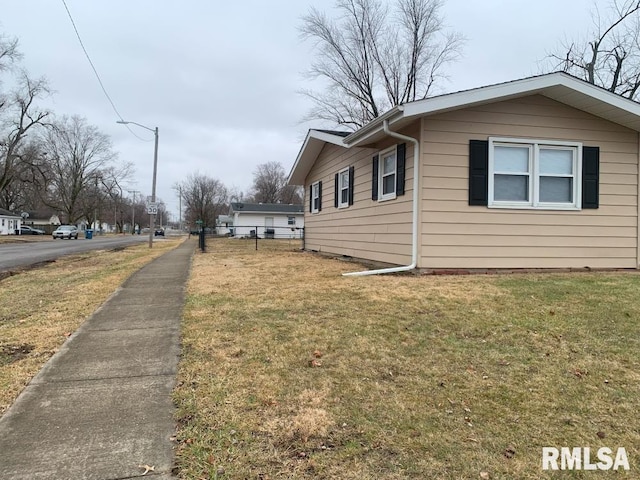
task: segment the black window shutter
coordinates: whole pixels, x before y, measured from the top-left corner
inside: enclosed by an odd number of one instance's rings
[[[312,213],[313,211],[313,184],[311,184],[309,194],[309,212]]]
[[[322,181],[319,181],[318,184],[318,211],[321,211],[322,209]]]
[[[488,205],[488,141],[484,140],[470,140],[469,149],[469,205]]]
[[[334,193],[334,207],[338,209],[339,203],[339,175],[337,172],[335,175],[334,182],[335,186]]]
[[[354,202],[354,174],[355,170],[354,166],[350,166],[349,169],[349,183],[348,200],[348,204],[353,206]]]
[[[406,152],[406,144],[397,144],[396,167],[396,196],[400,196],[405,194],[405,174]]]
[[[379,159],[379,155],[374,155],[372,163],[372,200],[378,200],[378,179]]]
[[[599,147],[590,147],[584,146],[582,154],[582,209],[595,209],[599,208]]]

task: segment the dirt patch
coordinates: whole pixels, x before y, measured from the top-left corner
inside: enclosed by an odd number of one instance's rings
[[[8,365],[12,363],[16,362],[26,357],[34,348],[34,346],[29,344],[0,344],[0,365]]]

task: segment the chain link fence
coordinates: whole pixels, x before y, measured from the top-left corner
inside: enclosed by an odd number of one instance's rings
[[[225,235],[219,235],[210,230],[206,229],[201,230],[199,237],[199,247],[203,252],[209,248],[224,248],[225,245],[232,246],[234,250],[240,249],[255,250],[301,250],[305,248],[304,239],[304,227],[269,227],[249,226],[235,228]]]

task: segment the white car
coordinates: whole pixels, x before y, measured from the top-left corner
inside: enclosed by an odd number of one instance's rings
[[[60,225],[52,234],[53,239],[58,239],[56,238],[65,239],[63,238],[72,239],[70,238],[78,239],[78,230],[76,226],[70,225]]]

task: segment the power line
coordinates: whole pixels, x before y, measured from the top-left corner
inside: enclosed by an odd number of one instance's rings
[[[82,49],[98,81],[103,92],[120,121],[124,122],[125,121],[120,114],[111,98],[108,93],[85,47],[74,20],[68,7],[65,0],[62,0],[62,2],[68,15]],[[143,141],[152,141],[153,139],[148,140],[141,137],[136,134],[129,126],[125,124],[127,128],[134,136]]]

